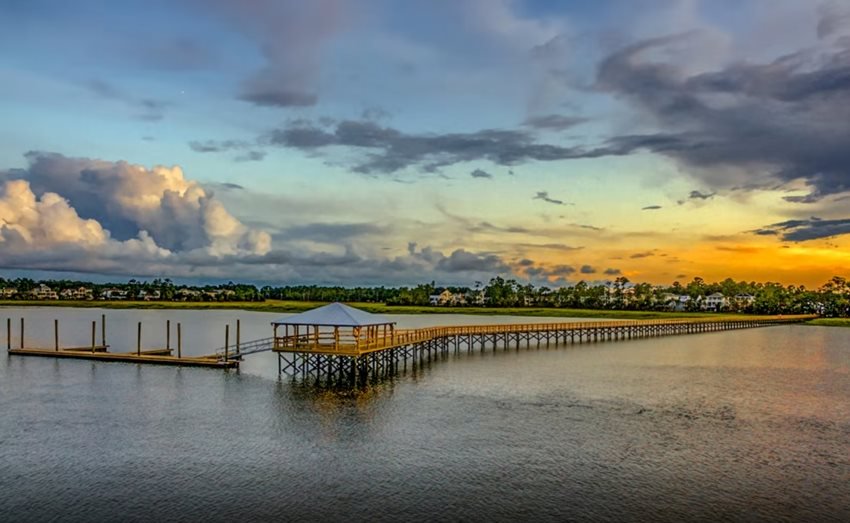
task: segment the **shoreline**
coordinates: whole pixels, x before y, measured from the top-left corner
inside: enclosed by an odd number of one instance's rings
[[[462,314],[492,316],[507,316],[554,317],[615,319],[709,318],[718,316],[747,318],[751,316],[746,314],[724,314],[701,312],[620,311],[614,310],[580,309],[533,307],[454,307],[387,305],[378,303],[352,302],[348,304],[372,313],[417,315],[426,314]],[[91,308],[122,310],[240,310],[252,312],[291,313],[302,312],[326,304],[325,302],[306,302],[275,300],[269,300],[262,302],[191,302],[145,301],[47,300],[0,300],[0,308],[52,307]],[[820,318],[805,323],[811,325],[850,327],[850,318]]]

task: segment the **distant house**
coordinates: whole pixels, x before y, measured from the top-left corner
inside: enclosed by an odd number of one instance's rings
[[[0,288],[0,298],[7,299],[11,298],[17,295],[18,293],[17,289],[13,288]]]
[[[705,310],[714,311],[716,312],[728,307],[728,299],[721,293],[717,292],[707,296],[706,296],[702,302],[702,308]]]
[[[93,299],[93,290],[85,287],[80,287],[75,289],[63,289],[59,294],[60,299],[71,300],[89,300]]]
[[[121,289],[115,288],[108,288],[101,291],[99,296],[101,300],[127,300],[127,291]]]
[[[43,300],[58,300],[58,294],[48,286],[44,284],[39,284],[39,286],[29,291],[29,296],[34,299]]]
[[[199,300],[201,296],[201,292],[196,290],[190,289],[180,289],[175,292],[174,299],[176,301],[192,301]]]
[[[149,292],[143,289],[138,292],[137,298],[138,300],[147,301],[152,301],[160,299],[161,295],[159,290],[154,290]]]
[[[670,310],[678,312],[682,312],[688,310],[688,305],[691,299],[689,295],[680,295],[669,293],[665,293],[661,298],[666,307]]]
[[[753,305],[756,299],[755,295],[747,294],[738,294],[733,297],[735,303],[737,307],[742,309],[747,308]]]
[[[429,296],[429,301],[430,305],[444,306],[445,305],[451,304],[454,296],[448,289],[444,289],[441,293]]]

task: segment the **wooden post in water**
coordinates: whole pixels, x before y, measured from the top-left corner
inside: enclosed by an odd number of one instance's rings
[[[54,333],[55,351],[59,352],[59,330],[58,319],[54,319]]]
[[[226,324],[225,333],[224,357],[224,361],[227,362],[228,360],[229,330],[229,324]]]
[[[238,318],[236,321],[236,354],[238,358],[241,354],[241,349],[240,344],[241,330],[240,321]]]
[[[23,317],[21,317],[20,324],[20,348],[23,349],[25,344],[24,338],[26,337],[24,336],[25,330],[25,321]]]
[[[102,314],[101,319],[101,343],[104,347],[105,349],[106,345],[106,318],[105,314]]]
[[[93,353],[95,352],[96,342],[96,321],[92,321],[91,324],[91,352]]]
[[[170,339],[171,325],[170,320],[167,320],[166,325],[166,350],[170,350],[171,346],[170,345]]]
[[[141,341],[142,323],[138,321],[137,332],[137,356],[141,356]]]
[[[11,326],[11,318],[7,318],[7,351],[11,349],[12,345]]]
[[[177,355],[178,359],[182,357],[182,327],[181,323],[177,323]]]

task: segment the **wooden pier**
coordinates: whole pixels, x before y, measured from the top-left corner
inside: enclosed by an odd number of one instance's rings
[[[318,380],[358,382],[373,378],[391,375],[419,362],[450,353],[538,348],[570,344],[628,340],[673,335],[693,334],[771,326],[805,321],[815,317],[810,315],[788,316],[718,317],[714,318],[623,321],[452,326],[399,330],[380,324],[344,329],[335,326],[331,329],[314,326],[292,326],[282,323],[275,325],[287,325],[283,336],[274,335],[269,349],[278,354],[279,372],[295,376],[314,377]]]
[[[7,353],[11,355],[60,358],[84,359],[98,361],[122,362],[201,367],[226,368],[237,368],[240,361],[214,354],[188,357],[182,354],[182,325],[177,323],[177,355],[171,347],[171,321],[166,321],[166,348],[142,348],[142,322],[137,323],[136,351],[127,352],[111,352],[110,347],[106,342],[106,316],[101,315],[101,338],[99,343],[96,339],[97,326],[95,321],[91,321],[91,345],[79,347],[61,347],[60,342],[58,320],[54,320],[54,348],[27,347],[25,343],[25,321],[21,317],[20,324],[19,347],[12,348],[12,320],[7,318]]]

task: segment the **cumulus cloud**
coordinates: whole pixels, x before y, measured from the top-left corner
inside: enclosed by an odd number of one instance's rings
[[[93,254],[111,262],[120,258],[126,259],[132,257],[150,260],[167,258],[171,252],[158,246],[146,231],[140,231],[137,237],[121,241],[114,240],[108,231],[97,220],[81,218],[67,200],[53,192],[45,192],[39,197],[33,192],[29,183],[25,180],[15,179],[0,183],[0,264],[12,268],[40,268],[66,270],[78,269],[82,260]]]
[[[144,232],[158,246],[173,252],[196,251],[212,256],[248,254],[264,254],[270,250],[270,238],[267,233],[246,227],[226,210],[221,202],[196,182],[186,179],[181,168],[159,166],[148,168],[123,162],[114,162],[84,158],[70,158],[54,153],[30,152],[26,156],[29,161],[28,168],[6,172],[5,179],[25,181],[38,199],[53,201],[58,194],[75,213],[109,231],[111,236],[119,241],[137,238]]]

